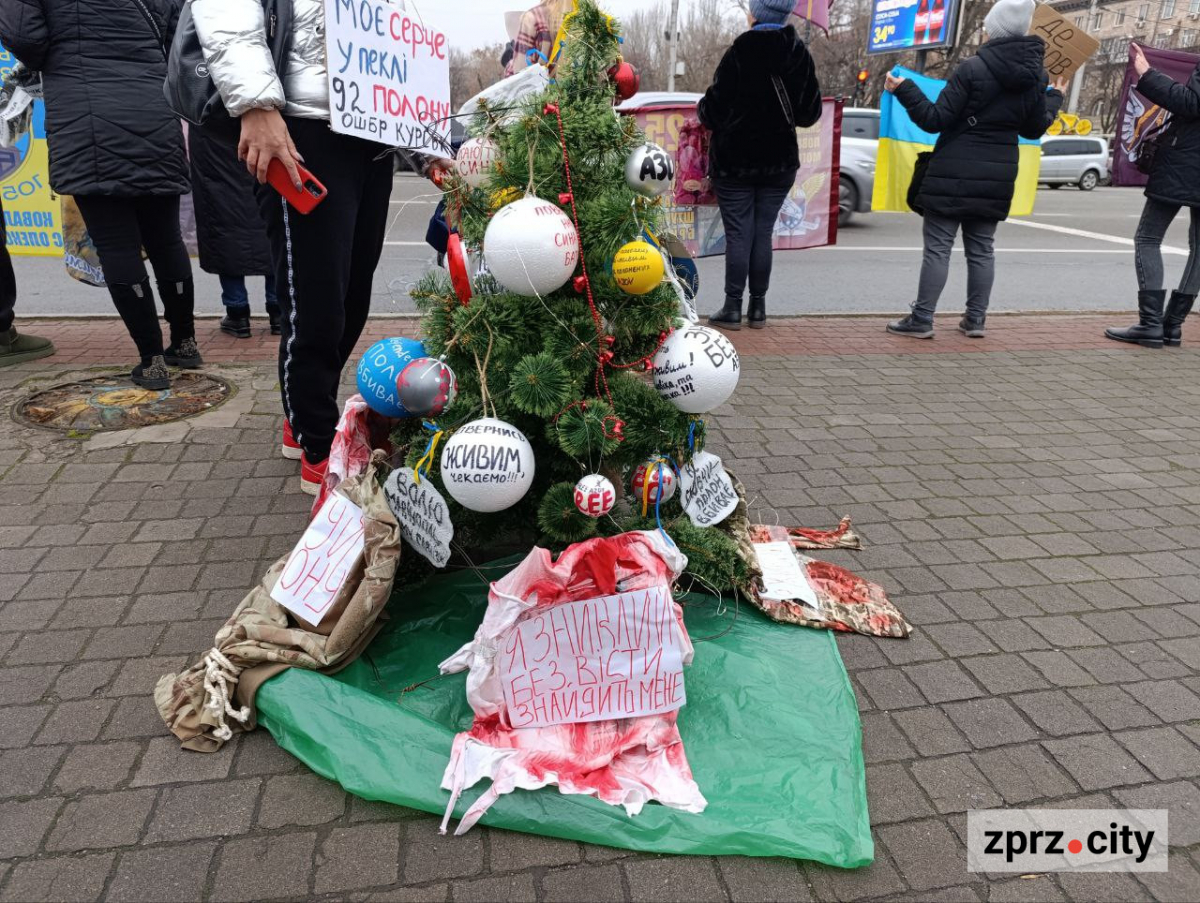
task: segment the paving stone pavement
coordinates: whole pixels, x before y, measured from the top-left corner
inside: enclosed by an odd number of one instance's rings
[[[216,756],[182,753],[158,719],[150,696],[156,677],[195,658],[251,583],[300,534],[310,502],[296,487],[295,465],[277,458],[278,401],[270,365],[236,360],[216,368],[239,388],[228,404],[180,426],[73,438],[7,423],[0,433],[0,900],[334,899],[343,900],[1198,900],[1200,890],[1200,352],[1124,349],[1014,351],[980,342],[952,352],[748,356],[736,401],[717,412],[711,441],[740,475],[765,521],[821,527],[851,514],[866,550],[819,553],[883,584],[917,630],[908,642],[841,635],[838,643],[860,701],[876,864],[853,872],[782,860],[660,857],[481,828],[461,839],[438,837],[435,817],[352,798],[281,751],[264,731],[239,737]],[[1001,806],[1170,808],[1172,849],[1169,873],[985,876],[965,871],[965,810]],[[0,403],[80,370],[79,355],[0,370]],[[820,326],[836,348],[837,322]]]

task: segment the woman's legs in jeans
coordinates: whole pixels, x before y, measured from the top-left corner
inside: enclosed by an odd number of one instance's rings
[[[773,232],[781,209],[794,183],[794,176],[788,175],[785,182],[782,178],[774,184],[756,186],[754,209],[753,243],[749,258],[749,294],[752,299],[764,299],[768,291],[773,261]]]
[[[244,317],[250,315],[250,307],[247,289],[244,277],[239,275],[219,275],[219,280],[221,287],[221,299],[223,304],[227,309],[227,315],[235,317]]]
[[[754,246],[756,191],[754,185],[730,180],[714,180],[714,186],[718,199],[725,235],[725,293],[727,306],[734,303],[740,309],[750,269],[752,251]]]
[[[1192,207],[1190,211],[1189,244],[1190,253],[1179,286],[1178,292],[1183,295],[1194,296],[1200,293],[1200,208]]]
[[[135,206],[136,199],[80,195],[75,199],[98,253],[110,294],[144,363],[164,352],[157,312],[146,271],[141,258],[142,238]]]
[[[965,220],[962,224],[963,238],[968,270],[966,312],[969,319],[981,321],[985,319],[995,278],[994,238],[998,223],[993,220]]]
[[[926,212],[923,225],[923,238],[924,250],[916,300],[912,306],[912,317],[922,323],[931,323],[939,300],[948,278],[951,254],[960,221]]]
[[[1164,289],[1165,279],[1161,246],[1167,230],[1182,206],[1147,198],[1135,235],[1135,267],[1140,291],[1159,291]],[[1189,270],[1192,269],[1193,254],[1189,261]]]

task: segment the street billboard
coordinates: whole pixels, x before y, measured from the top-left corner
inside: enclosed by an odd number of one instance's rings
[[[952,46],[957,42],[963,0],[872,0],[867,52],[871,54],[910,50],[938,49]]]
[[[825,98],[821,121],[810,127],[796,130],[801,162],[794,185],[785,201],[774,227],[773,246],[775,250],[797,250],[836,244],[839,203],[840,158],[842,101]],[[681,203],[679,195],[668,194],[662,199],[665,210],[664,227],[694,258],[725,254],[725,232],[719,208],[710,201]],[[695,103],[621,110],[634,117],[650,142],[656,143],[675,158],[678,169],[683,169],[688,149],[680,146],[681,132],[686,133],[688,124],[697,122]]]

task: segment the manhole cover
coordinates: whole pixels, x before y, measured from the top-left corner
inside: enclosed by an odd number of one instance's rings
[[[37,426],[66,431],[88,432],[137,428],[183,419],[217,407],[230,397],[232,390],[228,383],[210,374],[186,371],[174,377],[170,389],[158,391],[145,389],[136,385],[124,374],[97,377],[64,384],[37,392],[16,406],[14,413],[16,419]]]

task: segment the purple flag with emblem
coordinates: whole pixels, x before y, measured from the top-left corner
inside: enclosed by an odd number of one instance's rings
[[[1133,43],[1130,44],[1129,61],[1122,89],[1117,123],[1112,172],[1113,184],[1119,186],[1141,186],[1146,184],[1148,176],[1137,169],[1136,162],[1145,142],[1157,135],[1168,125],[1171,116],[1170,112],[1150,101],[1136,90],[1138,79],[1133,67]],[[1200,60],[1199,55],[1178,51],[1141,46],[1151,67],[1185,84]]]

